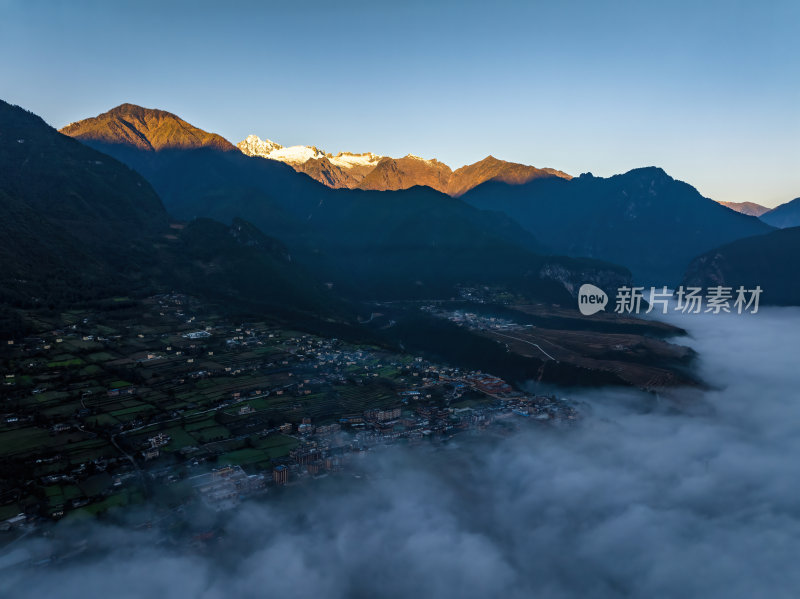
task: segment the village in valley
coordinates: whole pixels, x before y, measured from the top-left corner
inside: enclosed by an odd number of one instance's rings
[[[116,298],[110,310],[72,311],[41,319],[39,333],[4,341],[2,400],[0,404],[0,462],[4,476],[0,497],[0,534],[12,537],[52,521],[76,516],[120,513],[148,499],[172,509],[193,502],[214,511],[230,509],[245,497],[268,493],[273,489],[329,476],[348,476],[354,462],[381,445],[445,442],[456,434],[533,423],[572,423],[579,414],[568,401],[523,392],[491,374],[434,363],[422,357],[286,329],[276,322],[232,322],[187,295],[167,294],[140,300]]]

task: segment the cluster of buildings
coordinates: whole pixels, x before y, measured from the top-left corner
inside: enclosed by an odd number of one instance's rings
[[[442,310],[433,305],[423,306],[421,309],[433,315],[450,321],[460,326],[465,326],[472,329],[481,330],[510,331],[519,331],[532,328],[532,325],[522,325],[513,321],[496,316],[492,316],[461,310]]]
[[[404,441],[414,441],[445,439],[464,431],[485,429],[491,426],[521,426],[526,419],[537,422],[570,424],[579,419],[579,413],[571,403],[553,396],[528,395],[512,391],[506,398],[493,397],[493,401],[465,407],[442,407],[421,403],[403,409],[367,410],[361,415],[352,415],[340,419],[341,426],[329,425],[314,428],[309,421],[297,426],[300,443],[281,464],[272,469],[272,482],[276,485],[283,485],[298,481],[308,476],[317,477],[342,470],[351,458],[363,455],[372,448]],[[291,425],[280,428],[286,434],[291,433]],[[484,380],[477,374],[479,382]]]
[[[235,507],[244,497],[264,491],[266,484],[266,477],[262,474],[256,474],[248,475],[238,464],[215,469],[210,472],[192,477],[190,481],[192,485],[205,504],[213,510],[220,511]]]

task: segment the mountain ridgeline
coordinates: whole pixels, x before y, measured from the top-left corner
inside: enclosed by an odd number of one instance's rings
[[[779,228],[783,228],[796,227],[800,226],[800,197],[790,201],[764,213],[760,217],[761,220],[770,225]]]
[[[661,168],[647,167],[605,179],[586,174],[569,180],[558,178],[538,179],[522,185],[511,186],[498,182],[488,182],[466,193],[461,199],[478,208],[501,211],[514,219],[553,252],[576,256],[587,256],[626,265],[639,283],[671,286],[679,282],[689,262],[696,256],[722,244],[744,237],[770,231],[771,227],[753,217],[738,213],[700,195],[694,187],[668,176]]]
[[[718,203],[731,209],[737,212],[751,216],[760,217],[771,209],[753,202],[735,202],[719,201]]]
[[[478,162],[453,170],[447,165],[435,159],[426,159],[410,154],[401,158],[394,158],[367,153],[363,154],[339,153],[335,155],[324,152],[313,146],[293,146],[287,148],[269,140],[262,140],[253,134],[236,145],[244,154],[283,162],[329,187],[385,191],[406,189],[422,185],[455,197],[488,180],[496,180],[511,184],[521,184],[538,178],[549,177],[571,178],[569,174],[550,168],[540,168],[501,160],[489,156]]]
[[[71,137],[80,137],[84,142],[92,140],[93,145],[104,144],[126,146],[140,150],[155,151],[166,149],[186,149],[202,147],[211,148],[223,151],[235,151],[234,146],[217,134],[209,133],[199,129],[166,111],[143,108],[132,104],[123,104],[99,116],[68,125],[60,132]]]
[[[700,195],[696,189],[651,166],[604,179],[587,174],[573,179],[559,171],[510,164],[491,157],[453,172],[443,163],[411,156],[396,159],[367,154],[327,154],[313,147],[286,147],[251,136],[236,148],[217,135],[205,132],[169,113],[124,104],[102,115],[67,126],[63,132],[126,163],[150,181],[172,217],[187,220],[199,217],[228,222],[241,217],[284,244],[293,257],[338,294],[356,300],[451,298],[459,285],[499,285],[524,292],[534,299],[557,303],[569,302],[582,281],[613,289],[631,279],[643,285],[678,285],[693,258],[736,240],[771,232],[774,227],[748,214],[752,206],[733,210]],[[317,176],[305,176],[309,168],[318,169]],[[411,181],[424,184],[405,188]]]
[[[188,127],[179,117],[158,111],[150,118],[145,109],[124,105],[96,118],[69,125],[64,132],[127,163],[151,181],[171,215],[181,219],[204,217],[229,222],[238,216],[247,219],[268,235],[281,239],[298,259],[341,294],[358,299],[387,299],[452,297],[458,284],[510,286],[546,301],[567,302],[576,283],[583,279],[613,286],[630,279],[626,268],[595,260],[545,256],[536,237],[501,212],[479,210],[455,198],[426,187],[390,192],[328,188],[283,163],[245,155],[230,148],[204,143],[206,137],[195,134],[179,143],[156,144],[151,140],[169,138],[161,129],[171,132]],[[134,139],[144,138],[147,142],[129,143],[131,129],[136,131]]]

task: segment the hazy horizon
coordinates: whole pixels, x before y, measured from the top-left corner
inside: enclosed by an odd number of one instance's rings
[[[436,158],[455,168],[492,155],[503,160],[605,176],[652,164],[697,187],[704,196],[723,201],[751,201],[772,207],[800,196],[800,177],[795,166],[800,158],[799,80],[794,67],[800,55],[796,32],[800,9],[794,2],[777,2],[764,12],[729,3],[650,5],[626,2],[603,6],[579,1],[564,5],[500,3],[489,12],[479,4],[379,4],[355,2],[335,7],[321,3],[299,7],[245,2],[223,7],[204,2],[170,4],[89,2],[36,4],[5,0],[0,1],[0,50],[15,59],[1,63],[2,98],[36,112],[56,128],[103,112],[125,101],[172,112],[200,128],[220,134],[235,143],[252,133],[285,145],[314,145],[329,151],[371,152],[392,156],[417,155]]]

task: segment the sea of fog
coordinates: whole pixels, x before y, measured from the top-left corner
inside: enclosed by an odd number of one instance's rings
[[[226,519],[224,542],[202,553],[173,546],[157,530],[139,531],[98,523],[89,530],[55,529],[54,535],[82,535],[101,551],[102,557],[31,570],[7,567],[0,578],[0,595],[8,597],[145,597],[174,598],[289,597],[364,598],[387,597],[488,598],[637,597],[646,598],[795,598],[800,596],[800,321],[800,309],[763,309],[756,315],[669,316],[670,321],[691,332],[681,341],[699,352],[698,368],[713,390],[660,398],[655,402],[628,391],[569,392],[572,398],[589,404],[584,421],[570,430],[532,427],[512,436],[457,440],[448,450],[398,449],[375,453],[363,462],[369,475],[356,482],[329,479],[240,507]],[[41,551],[47,539],[22,539],[13,548]]]

